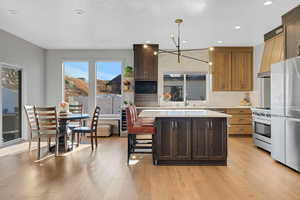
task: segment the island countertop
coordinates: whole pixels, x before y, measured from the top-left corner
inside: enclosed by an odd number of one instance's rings
[[[232,116],[230,115],[214,111],[208,110],[189,110],[185,109],[179,110],[166,110],[160,109],[162,110],[146,110],[142,111],[139,115],[139,117],[148,118],[170,118],[174,117],[179,118],[204,118],[229,118]]]

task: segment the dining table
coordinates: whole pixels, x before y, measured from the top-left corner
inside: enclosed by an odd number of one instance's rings
[[[68,144],[68,123],[71,121],[81,120],[85,120],[90,118],[90,115],[88,114],[74,114],[70,113],[62,114],[60,113],[58,117],[60,137],[59,138],[59,151],[61,152],[65,152],[72,151],[73,149],[73,145],[72,147],[71,142]]]

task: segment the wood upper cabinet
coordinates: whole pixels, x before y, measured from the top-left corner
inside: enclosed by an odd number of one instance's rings
[[[158,53],[158,45],[154,44],[148,45],[145,49],[143,44],[135,44],[133,48],[134,48],[134,70],[135,80],[140,81],[157,81],[158,71],[158,56],[153,54],[156,50]]]
[[[212,51],[210,53],[210,59],[213,64],[212,67],[212,77],[213,91],[251,91],[253,87],[252,88],[253,66],[253,47],[217,47]]]
[[[280,61],[283,60],[284,56],[284,35],[285,34],[281,33],[276,36],[270,39],[265,41],[264,52],[262,58],[260,72],[270,72],[271,66],[271,65]]]
[[[213,84],[212,83],[213,91],[230,91],[231,89],[231,52],[226,48],[215,48],[214,52],[210,52],[211,58],[211,62],[213,63],[212,72],[213,80],[212,78]]]
[[[232,69],[231,67],[232,75],[232,82],[231,80],[232,86],[232,90],[235,91],[248,91],[252,90],[253,70],[252,65],[253,67],[252,61],[253,57],[252,53],[252,49],[247,49],[243,50],[233,50],[232,53]]]
[[[286,59],[294,57],[300,55],[300,9],[300,5],[295,8],[289,12],[282,16],[285,34],[285,57]]]

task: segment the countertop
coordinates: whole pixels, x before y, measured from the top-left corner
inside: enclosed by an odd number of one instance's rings
[[[169,118],[176,117],[183,117],[190,118],[188,117],[207,118],[229,118],[232,116],[230,115],[214,111],[206,110],[186,110],[188,109],[182,110],[165,110],[161,109],[163,110],[146,110],[142,111],[139,115],[139,117],[150,118],[155,118],[159,117],[166,118],[171,117]]]

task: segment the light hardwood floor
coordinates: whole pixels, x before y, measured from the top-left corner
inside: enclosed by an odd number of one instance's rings
[[[64,157],[51,158],[40,163],[34,163],[35,152],[8,156],[0,158],[0,200],[7,200],[97,200],[151,200],[227,200],[244,200],[248,199],[271,200],[287,200],[300,199],[300,174],[272,160],[269,154],[253,146],[251,138],[229,138],[229,161],[227,167],[221,166],[216,167],[208,166],[153,166],[149,155],[143,155],[136,165],[126,166],[126,160],[127,142],[125,138],[116,138],[99,139],[100,143],[96,152],[91,152],[90,147]]]

